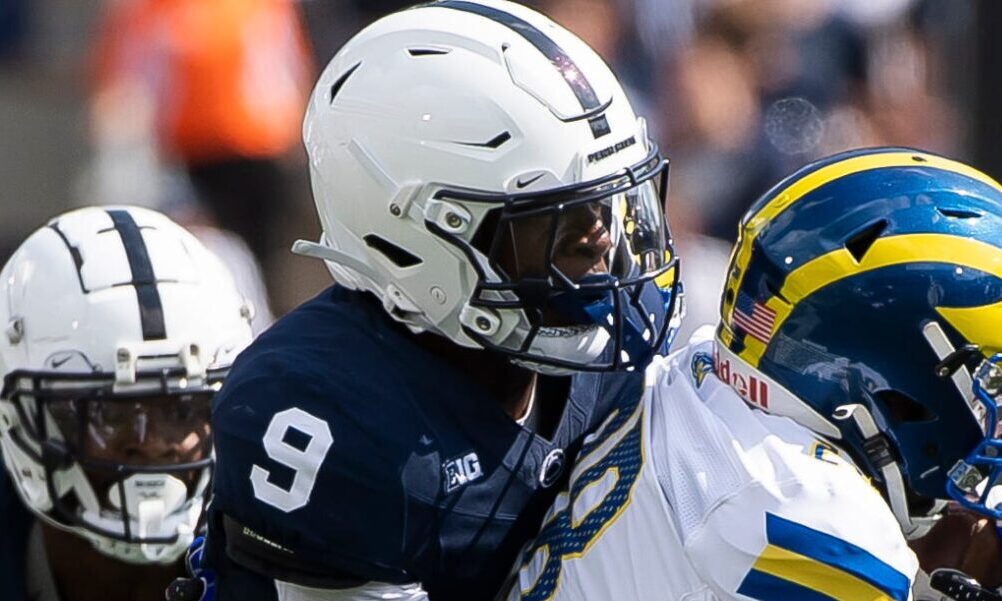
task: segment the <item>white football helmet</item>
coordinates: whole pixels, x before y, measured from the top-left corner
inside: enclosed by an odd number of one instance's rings
[[[237,354],[251,341],[250,311],[223,265],[189,233],[159,213],[134,207],[83,208],[57,217],[28,237],[0,272],[0,363],[5,378],[0,406],[0,447],[5,465],[25,504],[42,520],[85,537],[102,553],[130,563],[171,563],[180,557],[199,528],[212,467],[208,404]]]
[[[314,196],[324,232],[319,244],[297,241],[295,252],[324,259],[339,284],[373,292],[392,316],[416,331],[433,331],[463,346],[497,350],[538,371],[642,369],[651,356],[668,345],[679,305],[678,274],[663,210],[668,168],[610,69],[583,41],[533,10],[511,2],[443,0],[402,11],[379,20],[349,41],[324,70],[311,97],[304,125]]]

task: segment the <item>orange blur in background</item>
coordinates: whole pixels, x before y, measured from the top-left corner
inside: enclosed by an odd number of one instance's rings
[[[312,72],[296,6],[286,0],[127,0],[110,3],[97,33],[95,82],[97,95],[122,86],[139,85],[151,95],[161,151],[185,162],[196,163],[234,155],[252,158],[279,156],[297,144]]]

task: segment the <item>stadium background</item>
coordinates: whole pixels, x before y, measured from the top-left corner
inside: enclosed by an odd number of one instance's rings
[[[318,235],[299,135],[302,105],[317,71],[349,36],[375,17],[410,2],[385,0],[0,0],[0,261],[47,218],[70,207],[94,203],[135,203],[159,208],[198,230],[253,286],[262,326],[328,284],[329,277],[320,265],[287,252],[293,239]],[[997,178],[1001,173],[1002,35],[1002,3],[992,0],[536,0],[529,3],[582,36],[612,65],[673,164],[669,214],[683,261],[692,325],[712,320],[729,245],[739,214],[770,184],[814,157],[852,147],[879,144],[911,145],[971,161]]]

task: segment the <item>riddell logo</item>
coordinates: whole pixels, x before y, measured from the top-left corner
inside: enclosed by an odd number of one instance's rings
[[[745,373],[741,373],[733,367],[729,359],[721,359],[718,353],[714,351],[714,359],[715,371],[718,378],[728,384],[743,398],[749,403],[768,409],[769,388],[767,383],[756,376]]]

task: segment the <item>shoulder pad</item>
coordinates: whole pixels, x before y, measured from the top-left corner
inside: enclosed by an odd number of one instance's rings
[[[842,466],[847,478],[830,482],[834,489],[797,481],[782,483],[774,490],[762,485],[750,487],[728,500],[712,512],[702,528],[687,541],[687,551],[706,580],[726,598],[735,593],[756,599],[879,598],[907,601],[918,566],[916,558],[909,548],[897,522],[880,496],[846,466]],[[850,486],[848,477],[855,477],[859,486]]]

